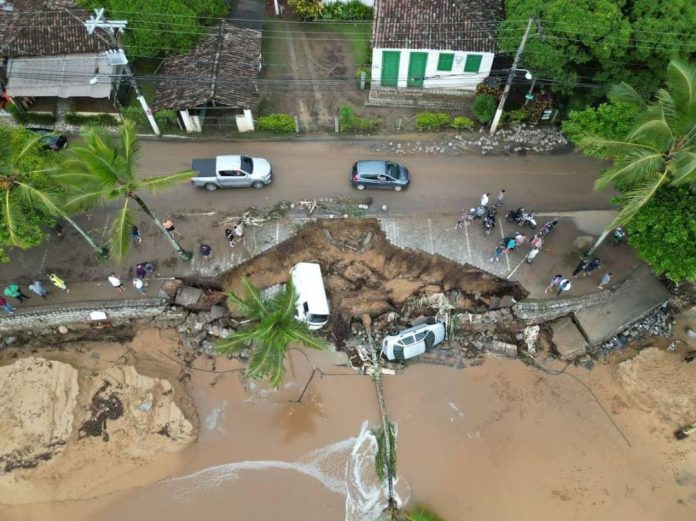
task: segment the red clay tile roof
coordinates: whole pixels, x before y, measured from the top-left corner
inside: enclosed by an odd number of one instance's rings
[[[502,16],[502,0],[375,0],[372,43],[373,48],[423,49],[492,52],[496,52],[496,35],[498,23]]]
[[[167,58],[158,71],[163,79],[158,82],[153,106],[153,110],[193,108],[212,102],[229,107],[255,109],[258,105],[260,98],[257,86],[257,76],[260,69],[261,47],[261,32],[250,29],[242,28],[228,22],[224,22],[211,30],[211,35],[205,39],[192,51],[185,55]]]
[[[63,9],[56,10],[15,11],[3,14],[0,18],[0,55],[12,57],[47,56],[80,53],[97,53],[114,47],[110,42],[109,37],[99,28],[91,36],[82,23],[90,18],[90,12],[83,10],[71,10]],[[32,2],[23,2],[22,7],[32,6]]]

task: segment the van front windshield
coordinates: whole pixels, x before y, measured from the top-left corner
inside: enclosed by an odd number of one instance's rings
[[[312,323],[318,324],[322,324],[326,323],[328,319],[328,315],[316,314],[308,314],[307,317],[307,322]]]

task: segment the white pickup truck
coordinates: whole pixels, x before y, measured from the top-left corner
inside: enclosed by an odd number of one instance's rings
[[[191,179],[191,183],[196,186],[205,188],[209,191],[214,191],[220,188],[226,188],[247,187],[262,188],[272,181],[272,169],[269,161],[262,158],[254,158],[242,155],[222,155],[215,158],[197,159],[192,160],[192,168],[197,174]]]

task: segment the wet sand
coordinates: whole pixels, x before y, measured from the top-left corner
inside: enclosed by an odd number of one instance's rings
[[[408,501],[428,504],[447,520],[591,520],[684,521],[696,518],[696,437],[680,442],[673,441],[674,425],[638,404],[622,389],[615,365],[601,363],[591,371],[573,367],[568,370],[590,387],[629,441],[617,431],[588,390],[567,374],[552,376],[516,361],[490,358],[483,365],[463,370],[414,364],[399,376],[384,376],[386,401],[393,420],[398,423],[398,492]],[[193,398],[200,420],[199,441],[175,454],[170,454],[127,475],[134,484],[164,478],[160,482],[91,499],[50,504],[0,507],[0,520],[45,519],[78,521],[83,519],[124,520],[165,518],[170,521],[224,517],[243,520],[278,519],[320,521],[346,518],[345,477],[352,448],[365,420],[376,425],[379,415],[372,380],[335,364],[343,361],[339,355],[292,350],[285,387],[276,393],[262,386],[244,387],[238,372],[218,374],[195,372],[192,380]],[[301,404],[289,402],[298,398],[316,364],[326,372],[351,376],[322,376],[316,374]],[[235,362],[219,361],[216,371],[235,370]]]

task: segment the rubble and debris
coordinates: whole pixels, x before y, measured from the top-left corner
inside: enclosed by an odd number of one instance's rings
[[[631,342],[650,336],[663,337],[668,338],[672,336],[673,330],[673,318],[671,310],[667,305],[663,305],[643,318],[631,324],[618,334],[610,338],[598,347],[597,352],[598,355],[604,355],[617,349],[621,349]]]

